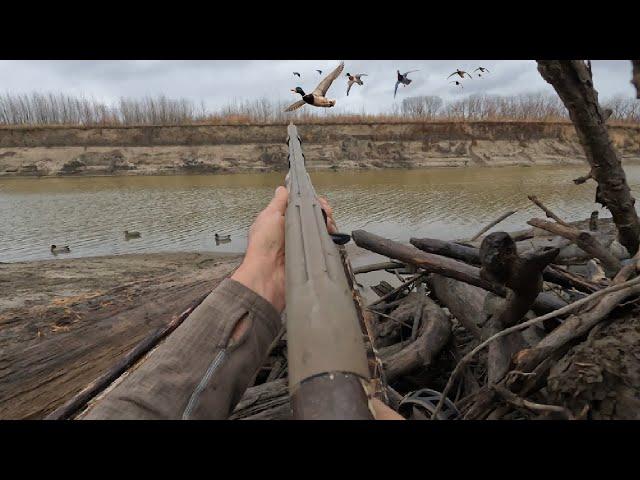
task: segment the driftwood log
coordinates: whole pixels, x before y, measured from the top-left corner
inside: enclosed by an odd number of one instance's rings
[[[414,317],[414,324],[422,317],[422,321],[415,340],[411,341],[398,351],[382,358],[387,381],[392,381],[405,374],[417,368],[427,369],[451,337],[451,323],[445,312],[432,300],[424,294],[412,294],[411,301],[407,302],[406,308],[410,315]],[[415,307],[417,303],[422,305],[421,315],[415,316]],[[404,306],[400,306],[395,312],[397,316],[402,317],[397,311]]]
[[[542,289],[543,284],[542,271],[558,255],[559,249],[542,250],[523,257],[518,256],[514,240],[505,232],[496,232],[485,237],[480,249],[480,257],[482,265],[481,277],[509,288],[505,300],[489,294],[485,300],[484,313],[487,317],[483,331],[483,337],[487,338],[508,327],[515,325],[524,317]],[[487,360],[488,381],[490,385],[500,380],[508,371],[513,356],[527,345],[519,331],[497,340],[490,345]]]
[[[424,252],[412,246],[399,243],[362,230],[352,231],[352,238],[357,245],[368,250],[415,265],[429,273],[437,273],[485,289],[503,297],[507,296],[507,288],[486,280],[480,277],[480,268],[442,256]],[[547,292],[541,292],[532,308],[538,312],[549,312],[565,306],[566,302]]]
[[[421,250],[431,253],[442,255],[476,265],[480,265],[480,249],[446,241],[428,238],[411,238],[410,243]],[[543,276],[545,281],[551,282],[567,288],[574,288],[579,291],[590,293],[599,289],[599,286],[590,282],[578,275],[572,273],[560,268],[549,265],[543,272]],[[517,249],[519,254],[530,250],[519,246]],[[545,247],[553,245],[546,244]]]
[[[612,277],[621,269],[621,262],[591,234],[585,231],[581,231],[574,227],[534,218],[527,222],[529,225],[546,230],[557,235],[559,235],[574,242],[583,250],[595,258],[599,259],[606,271],[608,276]]]
[[[640,239],[640,223],[634,206],[635,200],[630,191],[618,152],[614,148],[605,123],[604,113],[598,102],[598,94],[594,87],[591,73],[584,62],[580,60],[538,60],[538,69],[543,79],[552,85],[565,105],[576,130],[580,142],[585,151],[586,157],[598,186],[596,200],[611,211],[615,223],[618,229],[620,243],[625,246],[632,256],[638,250]]]

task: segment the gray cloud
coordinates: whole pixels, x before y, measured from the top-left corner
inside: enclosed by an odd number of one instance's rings
[[[251,100],[264,97],[274,100],[294,102],[298,97],[289,91],[298,85],[307,90],[313,89],[320,78],[314,69],[330,70],[337,65],[337,61],[281,60],[226,61],[134,60],[110,61],[0,61],[0,93],[61,92],[89,97],[111,103],[121,96],[134,97],[163,94],[173,98],[184,97],[199,103],[203,100],[208,109],[216,109],[234,100]],[[506,95],[553,90],[538,74],[535,62],[531,60],[482,60],[478,61],[458,60],[373,61],[351,60],[346,62],[345,73],[367,73],[364,87],[354,86],[346,98],[346,81],[344,77],[336,81],[329,91],[329,97],[338,99],[336,110],[374,113],[386,111],[406,97],[417,95],[439,95],[446,101],[477,93]],[[630,62],[622,60],[593,61],[594,81],[602,99],[617,95],[634,96],[634,89],[630,83],[631,69]],[[480,78],[466,79],[463,90],[448,82],[446,76],[457,68],[471,71],[481,64],[492,72]],[[410,75],[414,82],[406,88],[400,87],[395,102],[393,96],[396,69],[403,71],[415,69],[421,70]],[[300,80],[291,74],[297,70],[304,76]]]

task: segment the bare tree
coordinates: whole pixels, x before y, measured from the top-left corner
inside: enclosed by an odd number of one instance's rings
[[[567,109],[592,170],[593,177],[598,183],[596,200],[611,211],[615,223],[618,229],[620,243],[625,246],[631,255],[635,254],[639,248],[640,223],[634,207],[635,199],[631,194],[620,158],[614,147],[606,127],[604,113],[598,102],[598,95],[594,87],[590,70],[582,60],[538,60],[538,69],[543,78],[553,86]]]

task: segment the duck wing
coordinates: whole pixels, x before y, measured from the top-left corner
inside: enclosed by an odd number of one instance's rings
[[[303,106],[305,103],[305,101],[304,100],[300,100],[292,104],[284,110],[284,112],[288,112],[296,110]]]
[[[314,95],[325,96],[333,81],[340,75],[344,68],[344,62],[341,62],[340,65],[324,78],[318,85],[312,93]]]
[[[346,95],[348,96],[349,94],[349,92],[352,86],[355,81],[353,80],[349,80],[348,83],[348,87]]]
[[[409,71],[403,74],[403,77],[405,77],[410,73],[416,72],[420,70],[412,70],[410,71]]]
[[[458,74],[457,70],[456,72],[454,72],[447,77],[447,79],[457,74]]]
[[[462,76],[461,74],[462,78],[465,73],[470,78],[472,79],[473,77],[467,72],[462,72],[463,75]]]

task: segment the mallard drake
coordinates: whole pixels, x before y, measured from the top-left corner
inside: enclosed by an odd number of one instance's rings
[[[332,83],[340,74],[343,70],[344,66],[344,62],[341,62],[340,65],[324,78],[321,81],[312,93],[306,94],[300,86],[290,91],[301,95],[302,99],[294,103],[283,111],[288,112],[293,111],[307,104],[318,107],[323,107],[328,108],[332,107],[336,104],[336,100],[327,99],[325,96]]]
[[[396,96],[398,87],[401,83],[404,87],[405,86],[409,85],[412,81],[412,79],[410,79],[406,76],[410,73],[419,71],[420,70],[415,70],[409,71],[403,74],[402,75],[398,69],[397,71],[397,80],[395,86],[394,95],[394,99]]]
[[[301,74],[298,72],[293,72],[294,77],[295,76],[299,76],[297,77],[301,78]]]
[[[126,230],[124,231],[125,239],[140,238],[141,236],[140,232],[136,231],[130,231]]]
[[[367,74],[363,73],[352,75],[349,73],[345,74],[348,78],[348,82],[347,97],[348,95],[352,85],[355,83],[362,86],[363,84],[362,80],[361,79],[362,76],[367,76]]]
[[[450,84],[453,83],[457,86],[461,86],[459,87],[464,88],[461,82],[456,80],[457,81],[453,81],[449,82]]]
[[[70,250],[69,246],[63,246],[59,247],[55,245],[51,245],[50,250],[53,254],[65,253],[69,253],[71,251]]]
[[[217,241],[221,241],[230,240],[230,234],[224,235],[220,235],[216,233],[215,234],[214,236]]]
[[[457,75],[461,78],[464,78],[464,74],[465,75],[469,76],[469,78],[473,78],[468,72],[457,69],[457,70],[448,76],[447,79],[455,75]]]

